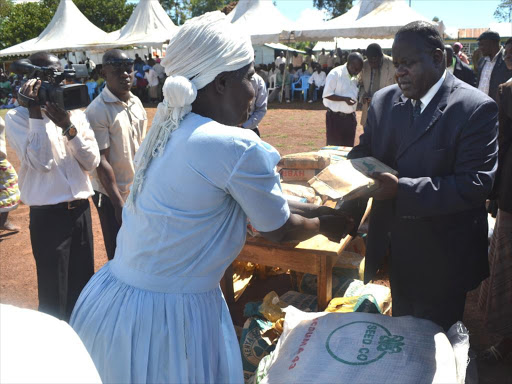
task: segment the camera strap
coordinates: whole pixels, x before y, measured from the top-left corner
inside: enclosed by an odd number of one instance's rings
[[[18,99],[23,102],[22,103],[27,105],[29,106],[33,106],[35,102],[35,99],[27,96],[18,91]]]

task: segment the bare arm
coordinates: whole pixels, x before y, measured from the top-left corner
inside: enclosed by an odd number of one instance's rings
[[[122,219],[122,209],[124,205],[124,201],[119,190],[117,186],[116,179],[114,172],[108,160],[109,156],[109,148],[100,151],[100,162],[97,171],[98,177],[107,194],[112,202],[115,210],[117,220],[121,225]]]
[[[278,243],[287,242],[294,242],[308,239],[318,234],[324,235],[333,241],[338,242],[350,232],[353,230],[354,222],[349,216],[336,216],[332,215],[307,218],[297,214],[292,213],[286,223],[278,229],[270,232],[260,232],[264,238]]]

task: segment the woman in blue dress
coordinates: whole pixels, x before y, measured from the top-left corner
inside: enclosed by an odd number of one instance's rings
[[[118,236],[115,258],[97,272],[82,292],[72,315],[71,324],[84,342],[104,382],[127,383],[243,383],[240,351],[228,309],[218,285],[226,268],[237,256],[245,242],[247,220],[267,238],[277,241],[300,240],[321,233],[340,239],[351,224],[344,216],[325,215],[333,212],[325,208],[302,207],[301,215],[290,213],[289,205],[282,194],[278,174],[274,171],[280,156],[275,149],[261,140],[252,131],[236,128],[247,119],[254,92],[250,80],[254,70],[252,63],[254,54],[249,38],[231,25],[219,11],[188,21],[170,41],[163,64],[168,76],[163,89],[166,100],[160,104],[152,126],[136,157],[136,175],[123,217],[123,225]]]

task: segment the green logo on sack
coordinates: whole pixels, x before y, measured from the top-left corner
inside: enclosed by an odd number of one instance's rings
[[[364,321],[355,321],[337,328],[328,337],[326,343],[326,348],[328,352],[333,358],[342,363],[350,365],[365,365],[373,363],[385,356],[387,354],[393,354],[402,352],[402,347],[405,345],[403,336],[393,335],[384,327],[376,323]],[[361,343],[354,343],[352,337],[344,337],[344,335],[353,335],[355,334],[362,334]]]

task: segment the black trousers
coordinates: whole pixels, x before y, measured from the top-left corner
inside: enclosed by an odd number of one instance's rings
[[[101,225],[107,256],[109,260],[113,259],[115,254],[117,234],[118,234],[120,227],[115,215],[115,210],[109,197],[101,192],[95,191],[95,194],[92,198],[97,209]]]
[[[30,224],[29,224],[32,249],[36,264],[38,283],[39,311],[44,312],[68,322],[74,306],[83,288],[94,273],[92,224],[89,201],[87,200],[75,208],[69,210],[64,204],[53,206],[30,207]]]
[[[462,321],[465,307],[466,297],[467,292],[447,292],[445,296],[429,299],[421,299],[411,294],[409,289],[400,285],[400,283],[391,278],[390,281],[392,297],[392,311],[393,317],[404,316],[409,315],[420,318],[430,320],[439,325],[446,331],[457,321]],[[435,284],[434,280],[431,284]]]
[[[355,136],[357,125],[356,117],[355,113],[347,114],[337,113],[327,109],[326,116],[326,145],[345,146],[354,147]]]

